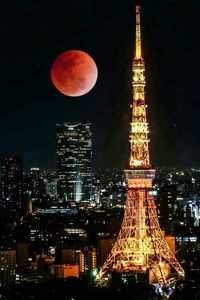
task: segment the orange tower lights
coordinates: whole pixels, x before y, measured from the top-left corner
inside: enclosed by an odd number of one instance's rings
[[[145,102],[145,64],[142,56],[141,37],[140,12],[140,6],[136,6],[136,50],[132,65],[133,75],[132,85],[133,89],[132,118],[130,132],[130,152],[129,169],[125,171],[126,178],[128,187],[125,211],[120,231],[116,241],[111,251],[103,265],[97,277],[97,282],[101,283],[103,279],[113,271],[123,273],[148,274],[150,283],[156,283],[162,286],[168,286],[172,285],[179,279],[184,277],[184,271],[166,242],[164,235],[159,225],[156,209],[152,192],[152,183],[155,176],[155,170],[151,168],[149,153],[149,132],[147,120],[147,106]]]

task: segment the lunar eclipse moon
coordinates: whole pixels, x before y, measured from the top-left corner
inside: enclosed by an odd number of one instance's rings
[[[86,53],[82,51],[78,50],[69,50],[60,54],[55,60],[52,65],[51,72],[51,78],[54,85],[61,93],[65,95],[74,97],[81,96],[89,92],[94,86],[97,80],[98,72],[97,67],[93,59]]]

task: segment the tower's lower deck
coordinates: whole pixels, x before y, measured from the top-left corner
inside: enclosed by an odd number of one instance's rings
[[[149,283],[161,283],[165,284],[167,280],[175,274],[180,278],[184,276],[184,272],[174,255],[166,241],[164,234],[159,225],[152,189],[152,183],[155,176],[155,169],[131,169],[125,171],[128,189],[124,216],[119,234],[110,254],[106,260],[100,272],[102,276],[108,272],[112,271],[123,274],[131,273],[149,275]]]

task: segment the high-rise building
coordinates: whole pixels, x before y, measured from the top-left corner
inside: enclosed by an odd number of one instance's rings
[[[57,153],[57,180],[58,178],[57,190],[58,198],[61,200],[70,201],[74,201],[79,202],[83,200],[91,200],[92,178],[92,142],[91,123],[88,122],[84,123],[67,123],[63,122],[56,125]]]
[[[13,250],[10,249],[6,250],[1,250],[0,253],[0,286],[9,285],[13,284],[15,282],[16,270],[16,250]]]
[[[166,183],[160,186],[157,197],[157,209],[159,221],[161,226],[165,231],[168,234],[172,233],[172,224],[175,218],[175,203],[177,195],[176,186],[177,185]]]
[[[88,272],[86,271],[91,271],[95,269],[96,269],[97,265],[97,257],[96,248],[92,247],[87,247],[87,245],[84,249],[85,265],[85,271]]]
[[[45,186],[44,179],[41,173],[41,170],[37,167],[34,167],[30,168],[30,187],[31,197],[37,199],[41,199],[45,194]]]
[[[23,186],[23,161],[21,157],[13,156],[7,156],[2,159],[1,170],[1,178],[2,196],[3,206],[9,209],[11,215],[14,214],[14,215],[21,210],[22,206]]]

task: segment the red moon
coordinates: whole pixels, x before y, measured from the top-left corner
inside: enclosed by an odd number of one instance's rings
[[[76,97],[77,96],[81,96],[87,93],[92,89],[96,82],[98,74],[97,67],[93,59],[86,53],[82,51],[78,50],[69,50],[60,54],[55,60],[52,65],[51,72],[51,78],[54,85],[60,92],[68,96]]]

